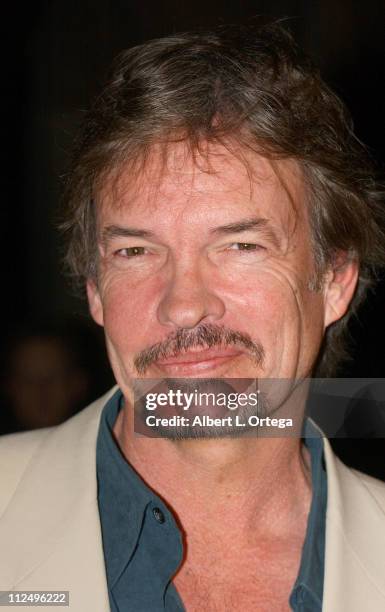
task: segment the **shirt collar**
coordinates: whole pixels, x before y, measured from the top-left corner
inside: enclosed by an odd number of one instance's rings
[[[322,432],[314,425],[310,419],[306,419],[303,429],[303,441],[310,453],[311,459],[312,493],[312,499],[307,524],[306,534],[303,546],[299,572],[290,597],[290,604],[294,610],[307,608],[315,611],[322,609],[324,574],[325,533],[327,494],[327,480],[326,469],[323,452]]]
[[[105,521],[108,521],[108,538],[103,539],[105,554],[109,560],[107,568],[108,581],[111,586],[119,577],[123,568],[129,561],[135,549],[140,533],[144,515],[147,506],[154,498],[153,494],[145,485],[142,480],[124,458],[115,439],[113,428],[120,410],[123,397],[119,388],[108,402],[102,412],[97,441],[97,464],[99,509]],[[128,526],[122,539],[122,525]]]

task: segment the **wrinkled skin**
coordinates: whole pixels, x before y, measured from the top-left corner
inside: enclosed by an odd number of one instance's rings
[[[118,181],[107,181],[97,197],[100,259],[98,284],[88,281],[88,294],[91,313],[96,322],[104,326],[110,359],[118,383],[127,397],[131,379],[138,376],[134,363],[135,357],[153,344],[164,341],[179,329],[193,330],[203,324],[218,326],[246,334],[265,351],[263,362],[257,364],[243,344],[229,347],[186,363],[179,354],[176,360],[150,364],[144,375],[148,378],[169,377],[298,378],[310,375],[326,327],[344,315],[354,291],[357,278],[356,264],[349,263],[327,273],[321,289],[312,288],[315,272],[307,212],[305,184],[298,164],[290,159],[272,162],[252,152],[243,152],[244,162],[219,145],[210,147],[208,168],[205,158],[194,163],[184,143],[174,145],[162,173],[156,147],[142,174],[132,181],[132,172],[123,169]],[[239,231],[234,227],[225,231],[217,228],[263,218],[257,227]],[[122,230],[111,232],[111,226],[152,232],[149,236],[124,236]]]

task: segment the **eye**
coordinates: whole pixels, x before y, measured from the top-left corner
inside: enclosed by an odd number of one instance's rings
[[[134,247],[122,248],[115,252],[115,255],[127,258],[132,258],[140,256],[145,254],[146,252],[146,248],[141,246],[136,246]]]
[[[261,245],[253,243],[243,243],[237,242],[239,243],[234,243],[229,246],[230,250],[249,251],[255,251],[260,250],[265,248],[261,246]]]

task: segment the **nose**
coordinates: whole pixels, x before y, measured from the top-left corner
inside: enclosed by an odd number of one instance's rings
[[[175,328],[188,328],[192,329],[202,323],[215,322],[221,319],[225,312],[225,306],[223,301],[214,291],[212,285],[212,279],[208,278],[203,279],[203,273],[197,269],[193,270],[190,266],[188,269],[181,269],[175,270],[163,296],[159,304],[157,314],[159,323]]]

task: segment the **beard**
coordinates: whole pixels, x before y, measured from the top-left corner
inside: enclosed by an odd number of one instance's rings
[[[301,381],[285,379],[164,379],[152,380],[148,379],[136,380],[136,395],[134,405],[134,431],[147,437],[158,437],[176,441],[198,439],[240,438],[247,436],[264,437],[292,435],[299,435],[301,401],[297,402],[299,395],[295,391],[301,392]],[[293,420],[296,425],[286,433],[276,426],[266,425],[266,417]],[[163,398],[161,404],[156,403],[159,397]],[[151,397],[151,406],[146,402]],[[151,386],[151,394],[147,392]]]
[[[273,415],[278,411],[283,400],[287,399],[293,386],[293,381],[274,381],[273,385],[266,379],[219,378],[215,379],[171,378],[152,380],[146,377],[150,367],[159,360],[178,356],[192,348],[199,347],[205,349],[216,347],[238,346],[246,350],[256,370],[263,370],[265,353],[262,345],[245,333],[212,324],[203,324],[194,329],[180,329],[170,335],[162,342],[155,344],[140,352],[134,359],[134,367],[140,377],[131,381],[134,394],[135,432],[150,437],[161,437],[173,440],[200,439],[211,439],[264,435],[260,428],[250,424],[250,417],[264,418]],[[166,394],[172,391],[194,396],[194,402],[185,410],[171,401],[155,408],[157,420],[152,418],[152,426],[147,426],[147,418],[149,414],[144,397],[150,388],[154,394]],[[228,404],[217,405],[214,398],[220,394],[228,398],[233,394],[243,392],[250,388],[258,392],[258,402],[237,406],[235,413],[228,409]],[[197,399],[200,394],[206,394],[211,398],[204,407]],[[207,424],[209,419],[219,419],[219,426],[214,423]],[[169,425],[160,422],[161,419],[172,420]]]
[[[265,417],[268,411],[265,398],[259,393],[257,379],[164,379],[153,381],[154,385],[151,390],[151,398],[161,395],[171,398],[168,402],[156,407],[153,413],[158,421],[150,426],[146,424],[149,413],[147,402],[148,394],[140,392],[140,381],[136,380],[136,400],[134,405],[135,417],[135,431],[150,437],[160,437],[175,440],[220,438],[244,435],[252,429],[248,424],[249,416]],[[240,393],[244,396],[257,398],[257,401],[240,406],[236,405],[236,399]],[[188,406],[186,410],[186,395],[189,399]],[[147,388],[149,382],[148,378],[145,382]],[[245,426],[240,426],[236,424],[242,422]],[[174,400],[179,396],[180,402]],[[219,419],[220,425],[215,424]]]

